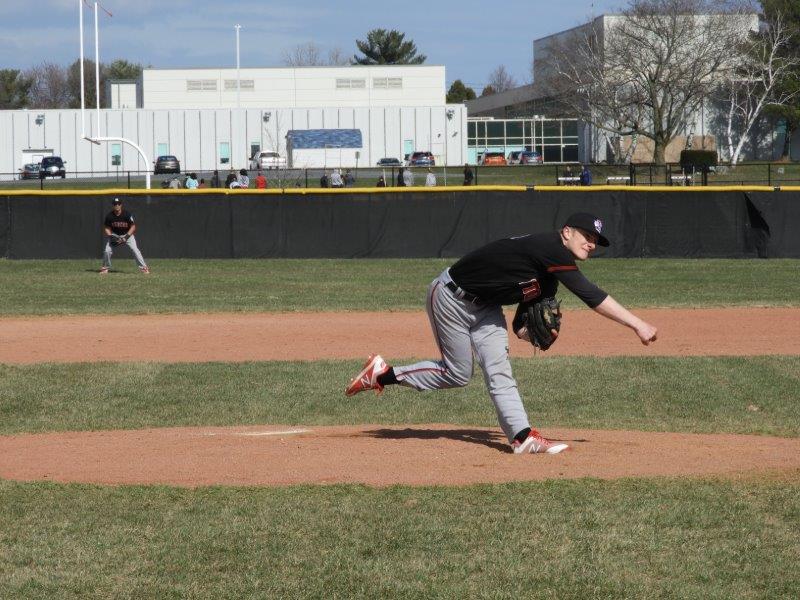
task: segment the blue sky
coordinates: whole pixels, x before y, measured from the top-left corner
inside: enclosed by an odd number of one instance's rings
[[[114,15],[110,18],[100,11],[100,55],[103,62],[121,58],[155,67],[210,67],[235,66],[235,24],[241,24],[240,47],[242,67],[281,66],[284,52],[301,43],[313,42],[324,51],[339,47],[348,57],[356,52],[355,39],[363,39],[372,28],[398,29],[412,39],[429,64],[445,64],[448,85],[457,77],[480,92],[491,71],[502,63],[519,83],[529,82],[533,40],[587,21],[590,15],[612,12],[624,4],[624,0],[536,0],[474,1],[392,2],[341,0],[337,3],[314,0],[103,0],[100,4]],[[78,0],[38,0],[33,4],[0,0],[0,68],[26,68],[48,61],[65,65],[78,58]],[[93,9],[85,5],[86,55],[94,57]]]

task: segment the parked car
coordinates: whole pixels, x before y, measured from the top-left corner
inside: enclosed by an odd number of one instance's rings
[[[20,169],[20,173],[19,178],[24,180],[25,179],[35,179],[39,178],[40,164],[38,163],[27,163]]]
[[[284,168],[287,166],[286,159],[277,152],[273,151],[261,151],[256,153],[251,157],[250,164],[250,169],[253,170],[277,168]]]
[[[154,174],[171,173],[179,174],[181,171],[179,159],[172,155],[163,155],[157,157],[156,161],[154,161]]]
[[[543,158],[541,154],[537,151],[523,151],[520,155],[519,160],[519,164],[539,164],[543,163]]]
[[[58,177],[65,178],[66,176],[65,164],[61,157],[57,156],[46,156],[41,161],[39,169],[39,178],[43,179],[46,177]]]
[[[515,165],[520,164],[520,157],[523,151],[513,151],[508,154],[506,159],[508,165]]]
[[[407,161],[407,166],[435,166],[435,162],[434,157],[431,152],[417,151],[410,155]]]
[[[485,166],[503,166],[507,164],[505,156],[502,152],[487,152],[482,155],[482,157],[480,165]]]
[[[391,158],[385,157],[387,158],[382,158],[377,162],[377,166],[383,167],[387,167],[402,166],[402,164],[400,160],[396,158]]]

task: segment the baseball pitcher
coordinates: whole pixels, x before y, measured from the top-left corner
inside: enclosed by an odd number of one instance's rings
[[[579,272],[576,262],[587,260],[598,245],[609,246],[609,240],[602,234],[603,222],[595,216],[587,213],[577,213],[570,216],[559,231],[498,240],[469,253],[439,275],[428,288],[427,312],[442,359],[391,368],[379,354],[371,355],[360,372],[345,389],[348,396],[367,390],[382,392],[384,386],[398,383],[420,391],[467,386],[472,377],[474,349],[502,429],[515,454],[536,453],[559,454],[569,445],[548,440],[531,427],[512,372],[508,354],[508,332],[502,305],[519,304],[511,326],[517,336],[532,343],[538,349],[545,350],[556,341],[561,325],[561,313],[555,295],[560,282],[597,313],[632,329],[645,346],[656,340],[658,329],[630,312]]]

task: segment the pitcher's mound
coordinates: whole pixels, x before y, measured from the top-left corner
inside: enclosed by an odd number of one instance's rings
[[[399,426],[372,425],[339,427],[293,426],[214,427],[33,434],[0,437],[0,477],[15,480],[41,480],[106,484],[160,484],[184,486],[224,485],[265,486],[300,484],[362,483],[370,486],[405,485],[456,485],[587,477],[610,478],[653,476],[687,476],[753,474],[764,472],[792,472],[800,470],[800,439],[720,434],[711,435],[620,431],[549,429],[541,432],[551,439],[568,442],[571,449],[558,455],[513,455],[498,429],[439,424]]]

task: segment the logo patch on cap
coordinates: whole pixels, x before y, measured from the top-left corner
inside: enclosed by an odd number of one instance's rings
[[[602,231],[602,221],[599,219],[595,219],[594,222],[594,226],[596,230],[596,231],[599,235]]]

